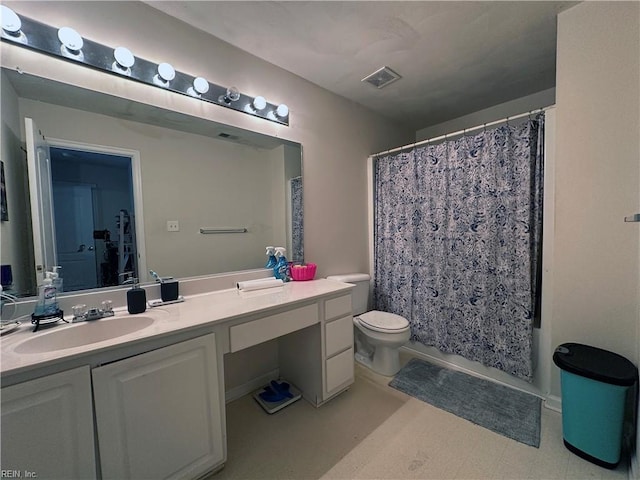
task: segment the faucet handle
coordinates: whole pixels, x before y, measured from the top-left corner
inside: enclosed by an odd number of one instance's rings
[[[87,306],[84,304],[78,304],[73,306],[72,305],[72,310],[74,317],[81,317],[87,314]]]
[[[113,311],[113,302],[110,300],[105,300],[101,302],[102,311],[105,312],[109,312]]]

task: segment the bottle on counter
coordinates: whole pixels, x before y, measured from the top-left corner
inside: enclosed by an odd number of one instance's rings
[[[136,314],[143,313],[146,309],[146,293],[144,289],[140,288],[137,278],[134,278],[134,283],[132,288],[127,291],[127,309],[130,314]]]
[[[63,291],[63,279],[64,278],[60,277],[59,270],[63,267],[59,266],[53,266],[52,269],[52,276],[51,274],[52,283],[56,288],[56,293],[62,293]]]
[[[275,256],[277,259],[277,263],[274,269],[274,274],[275,278],[280,279],[284,282],[291,281],[290,268],[289,264],[286,258],[286,249],[283,247],[275,247]]]
[[[268,260],[265,266],[265,268],[274,268],[277,264],[278,261],[275,255],[275,247],[271,246],[267,246],[266,249],[266,255],[268,256]]]
[[[55,285],[53,283],[53,272],[46,272],[43,283],[39,288],[38,300],[35,308],[34,315],[39,317],[54,316],[59,313],[59,307],[57,299],[57,293]]]

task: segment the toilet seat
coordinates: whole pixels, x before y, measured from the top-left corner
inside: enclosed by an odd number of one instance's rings
[[[377,311],[373,310],[357,316],[362,326],[373,331],[385,333],[398,333],[409,329],[409,323],[407,319],[399,315],[387,312]]]

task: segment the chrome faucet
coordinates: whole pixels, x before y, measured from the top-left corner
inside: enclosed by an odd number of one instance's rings
[[[124,272],[119,274],[118,277],[122,277],[122,281],[120,281],[120,285],[130,285],[128,284],[134,285],[137,281],[137,279],[133,277],[133,272],[131,271],[127,271],[129,272]]]
[[[83,304],[75,305],[72,307],[73,315],[72,323],[75,323],[83,321],[88,321],[100,319],[106,317],[114,316],[115,314],[112,307],[112,300],[106,300],[101,303],[101,308],[94,307],[90,308]]]

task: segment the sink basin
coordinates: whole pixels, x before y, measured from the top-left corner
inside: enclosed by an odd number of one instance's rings
[[[134,315],[108,318],[84,322],[46,332],[38,332],[33,334],[34,336],[22,342],[15,347],[14,352],[24,354],[31,354],[42,353],[83,346],[123,336],[143,329],[153,324],[155,318],[145,315]]]

